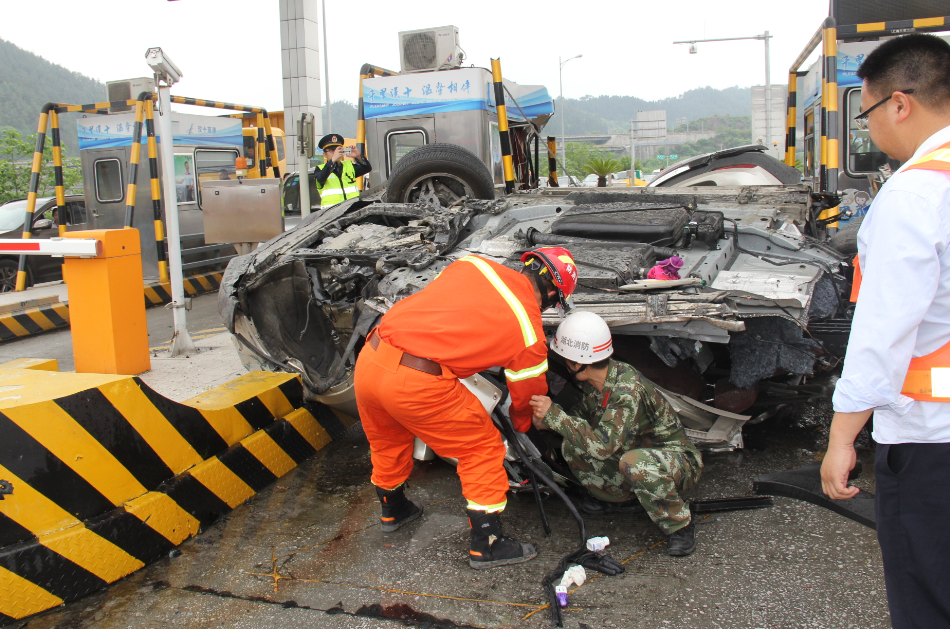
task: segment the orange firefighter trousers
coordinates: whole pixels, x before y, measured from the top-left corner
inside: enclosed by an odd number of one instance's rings
[[[415,437],[419,437],[440,456],[457,459],[463,494],[470,504],[492,507],[504,506],[509,485],[503,463],[505,449],[499,432],[478,400],[460,381],[449,373],[438,376],[422,372],[399,364],[403,352],[381,340],[376,350],[367,342],[358,358],[355,373],[355,391],[360,418],[370,444],[373,468],[372,483],[383,489],[394,489],[407,479],[413,467],[412,451]]]

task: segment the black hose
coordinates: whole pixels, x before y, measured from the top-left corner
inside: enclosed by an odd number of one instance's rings
[[[545,576],[541,584],[547,596],[551,612],[552,626],[563,627],[563,619],[553,583],[561,577],[569,563],[577,563],[588,569],[593,569],[611,577],[624,572],[624,567],[608,555],[589,551],[586,546],[587,535],[585,522],[573,503],[555,482],[533,464],[522,448],[509,419],[495,411],[495,417],[507,439],[512,444],[526,468],[536,477],[540,478],[563,501],[578,523],[580,542],[579,547],[560,559],[554,571]],[[549,526],[542,506],[540,493],[536,487],[535,496],[538,501],[545,530],[549,532]]]

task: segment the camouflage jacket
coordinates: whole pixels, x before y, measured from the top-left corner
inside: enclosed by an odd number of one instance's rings
[[[593,386],[587,383],[583,384],[584,399],[568,414],[558,404],[553,404],[544,418],[545,425],[561,434],[574,448],[584,451],[595,459],[604,460],[638,448],[657,448],[669,451],[693,453],[700,461],[699,453],[687,436],[673,408],[639,372],[629,365],[611,359],[603,393],[599,393]]]

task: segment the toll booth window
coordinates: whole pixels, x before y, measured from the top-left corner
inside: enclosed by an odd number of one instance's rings
[[[854,117],[861,113],[861,89],[855,89],[848,93],[848,111],[849,129],[847,143],[847,151],[848,157],[847,161],[849,174],[856,174],[879,173],[878,169],[889,162],[894,171],[899,167],[899,163],[890,159],[872,142],[869,131],[858,129],[854,121]]]
[[[207,181],[236,180],[235,161],[239,154],[238,150],[219,150],[197,149],[195,153],[195,162],[198,184],[198,199],[199,207],[201,206],[200,189],[202,183]]]
[[[192,203],[196,202],[196,185],[194,159],[193,155],[189,154],[179,154],[174,156],[176,192],[177,203]]]
[[[74,225],[83,224],[87,222],[87,211],[83,201],[71,201],[67,203],[67,213],[69,224]]]
[[[104,159],[95,161],[94,166],[96,193],[97,200],[102,203],[120,202],[124,199],[123,182],[121,164],[118,159]]]
[[[391,173],[394,165],[407,154],[411,151],[427,144],[427,140],[425,132],[421,130],[413,130],[411,131],[400,131],[390,132],[387,136],[388,173]]]
[[[247,160],[247,164],[248,168],[253,168],[255,164],[256,148],[256,136],[245,135],[243,136],[244,154]]]
[[[814,110],[806,113],[804,121],[804,172],[806,177],[812,177],[815,173],[816,156],[815,152],[816,144],[814,135],[815,131],[815,117]]]
[[[278,161],[283,161],[285,158],[284,137],[275,135],[273,137],[275,144],[278,157]]]

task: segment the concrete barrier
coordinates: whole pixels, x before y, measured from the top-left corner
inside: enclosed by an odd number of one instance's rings
[[[304,403],[301,382],[291,374],[252,372],[180,404],[162,397],[136,377],[43,371],[51,366],[38,361],[19,365],[32,369],[7,369],[0,365],[0,626],[94,592],[161,557],[298,465],[347,429],[351,422],[339,418],[323,406]]]

